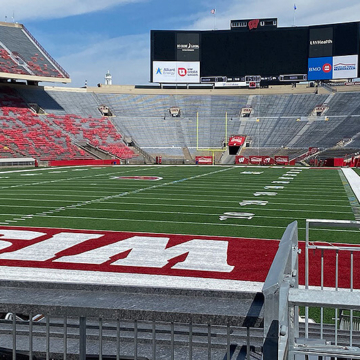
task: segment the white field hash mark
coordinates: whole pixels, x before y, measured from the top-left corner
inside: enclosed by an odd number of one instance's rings
[[[229,212],[226,212],[222,215],[220,215],[219,220],[223,221],[229,219],[244,219],[251,220],[255,214],[251,213],[230,212]]]

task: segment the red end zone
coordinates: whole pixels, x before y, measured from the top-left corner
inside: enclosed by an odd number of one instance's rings
[[[278,247],[278,241],[237,238],[229,238],[210,236],[155,234],[82,230],[10,227],[0,227],[0,264],[2,276],[7,279],[51,280],[55,278],[73,282],[97,282],[106,283],[112,278],[111,282],[148,286],[154,285],[170,287],[175,286],[192,287],[191,282],[198,288],[212,288],[213,284],[217,288],[226,290],[229,285],[240,285],[244,282],[264,282]]]
[[[210,236],[157,234],[40,228],[8,227],[0,227],[0,277],[7,280],[58,281],[81,283],[95,283],[140,286],[149,286],[228,290],[245,290],[251,288],[256,291],[260,291],[274,258],[279,242],[275,240],[233,238]],[[310,254],[311,285],[320,285],[320,277],[311,274],[320,274],[319,251]],[[335,268],[335,262],[329,258],[325,262],[325,286],[334,286],[333,275]],[[349,278],[345,271],[338,282],[340,287],[348,286]],[[304,250],[300,257],[300,274],[303,274],[304,264]],[[348,260],[343,260],[341,266],[349,267]],[[359,288],[359,278],[355,278],[355,287]],[[360,259],[357,255],[354,263]]]

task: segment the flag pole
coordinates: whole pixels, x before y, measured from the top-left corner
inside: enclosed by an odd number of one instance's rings
[[[216,30],[216,9],[212,9],[211,12],[213,14],[214,18],[214,30]]]
[[[294,4],[293,13],[293,27],[295,27],[295,16],[296,8],[297,10],[296,4]]]

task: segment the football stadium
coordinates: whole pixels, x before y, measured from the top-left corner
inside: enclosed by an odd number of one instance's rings
[[[278,27],[277,18],[232,20],[229,30],[197,31],[152,30],[149,36],[151,43],[149,85],[113,85],[110,71],[96,87],[71,88],[71,77],[22,24],[0,22],[0,274],[0,359],[106,359],[129,360],[181,359],[211,360],[360,359],[360,256],[360,72],[359,68],[360,22],[294,27]]]

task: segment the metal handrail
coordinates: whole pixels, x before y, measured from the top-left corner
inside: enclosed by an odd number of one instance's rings
[[[265,307],[264,312],[264,337],[263,360],[273,360],[275,359],[282,360],[286,359],[289,346],[289,341],[292,341],[293,332],[289,332],[289,327],[290,321],[289,317],[288,296],[291,287],[298,287],[298,227],[297,220],[289,225],[284,233],[280,242],[279,247],[267,276],[262,290],[265,299],[264,302]],[[296,316],[292,326],[298,329],[298,319]],[[294,335],[297,335],[297,330]]]
[[[39,48],[53,63],[62,73],[65,77],[66,78],[70,78],[70,76],[58,63],[43,47],[33,36],[27,29],[23,24],[22,27],[24,31]]]

